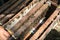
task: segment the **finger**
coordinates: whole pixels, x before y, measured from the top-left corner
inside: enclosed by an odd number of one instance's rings
[[[1,40],[2,40],[1,36],[0,39]]]
[[[9,37],[10,36],[9,33],[4,30],[5,29],[0,26],[0,31],[4,33],[5,35]]]
[[[2,34],[0,34],[0,36],[1,40],[7,40],[7,38]]]
[[[4,30],[5,33],[4,34],[8,39],[10,35],[9,34],[9,33]]]
[[[10,37],[5,34],[2,34],[8,39]]]
[[[3,34],[4,38],[8,39],[6,38],[9,38],[9,36],[8,32],[7,32],[3,29],[1,27],[0,33],[1,37]],[[2,35],[1,36],[1,34],[2,34]]]

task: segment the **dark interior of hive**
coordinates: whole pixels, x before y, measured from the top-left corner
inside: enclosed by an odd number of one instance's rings
[[[60,40],[60,32],[57,31],[57,30],[53,29],[49,33],[44,40]],[[2,6],[5,3],[10,0],[0,0],[0,6]],[[57,4],[60,4],[60,0],[51,0]],[[56,8],[55,6],[52,6],[53,7],[53,11]],[[47,15],[47,19],[49,15]],[[49,10],[49,13],[51,10]],[[50,15],[52,15],[50,14]]]
[[[0,0],[0,6],[1,6],[8,1],[10,0]]]

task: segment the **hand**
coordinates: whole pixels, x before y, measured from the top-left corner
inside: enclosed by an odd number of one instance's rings
[[[5,29],[0,26],[0,40],[7,40],[9,37],[10,36],[9,33],[4,30]]]

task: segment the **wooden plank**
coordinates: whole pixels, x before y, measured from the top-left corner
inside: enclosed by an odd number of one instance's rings
[[[11,0],[10,4],[9,4],[6,6],[0,9],[0,13],[1,13],[14,4],[17,0],[11,1],[13,0]]]
[[[34,8],[29,12],[28,13],[25,17],[20,20],[20,22],[15,25],[12,29],[12,30],[16,30],[15,31],[26,21],[29,17],[30,16],[35,13],[35,10],[36,12],[38,8],[39,9],[41,7],[44,2],[42,0],[43,3],[41,5],[40,2],[34,7],[36,8]],[[18,27],[15,26],[17,26],[18,24]],[[38,7],[37,8],[37,6],[38,6]],[[15,29],[15,27],[16,27],[16,28]]]
[[[16,38],[23,32],[25,32],[23,31],[27,29],[25,28],[28,28],[33,22],[34,24],[34,20],[35,22],[37,18],[41,17],[41,16],[46,9],[48,8],[49,4],[48,3],[44,5],[40,8],[39,9],[35,14],[31,15],[31,17],[22,25],[20,27],[17,31],[17,33],[16,31],[14,35]],[[14,31],[13,28],[12,30]],[[45,8],[45,6],[46,6],[46,7]]]
[[[17,20],[20,15],[21,17],[21,14],[19,14],[23,11],[25,14],[25,10],[24,12],[23,10],[20,12],[9,21],[7,24],[8,25],[9,25],[9,22],[13,21],[13,19],[17,18]],[[32,11],[32,10],[35,11],[39,9],[42,5],[38,5],[40,7],[38,7],[35,5],[31,10]],[[37,4],[36,3],[36,0],[34,0],[32,3],[32,4],[28,5],[30,6],[26,8],[29,8],[29,10],[31,9],[29,7],[33,4]],[[29,12],[27,13],[31,13],[31,14],[31,16],[34,12],[33,13]],[[9,26],[6,27],[9,29],[10,29]],[[30,14],[27,14],[27,16],[30,15]],[[5,27],[7,26],[2,25]],[[39,4],[39,2],[37,3],[38,4]],[[6,30],[8,31],[7,28]],[[36,7],[36,8],[35,9],[35,7]],[[23,14],[23,16],[24,16],[24,15]],[[22,20],[23,20],[23,19],[22,18]],[[14,23],[15,23],[15,22],[14,21]],[[13,23],[13,25],[14,25],[14,24]],[[11,26],[10,25],[10,27],[11,27]]]
[[[11,9],[12,10],[18,6],[22,1],[23,0],[18,0],[18,1],[14,3],[16,4],[14,4],[9,8],[0,15],[4,14],[4,15],[0,20],[1,21],[7,14],[11,13]],[[13,13],[12,12],[12,14],[13,14]]]
[[[17,4],[14,5],[10,8],[8,10],[4,12],[5,16],[4,18],[2,18],[2,20],[0,20],[2,25],[7,22],[8,20],[11,19],[18,11],[15,9],[15,11],[10,13],[10,14],[8,14],[10,11],[13,10],[13,8],[17,6],[18,7],[17,5],[19,4],[19,7],[18,10],[21,10],[22,8],[25,7],[26,5],[29,2],[29,0],[27,1],[27,0],[24,1],[23,2],[21,0],[17,2]],[[8,12],[8,13],[5,13],[5,12]],[[25,4],[23,5],[23,3]],[[22,3],[20,4],[20,3]],[[7,14],[8,14],[8,15]]]
[[[36,4],[34,8],[31,9],[30,11],[32,11],[33,10],[33,12],[29,12],[27,14],[25,17],[22,17],[22,19],[20,21],[19,24],[17,23],[19,25],[23,24],[25,20],[26,21],[29,18],[29,16],[31,16],[32,14],[34,14],[35,11],[38,9],[39,9],[40,6],[38,5],[39,7],[36,7]],[[20,15],[19,16],[24,16],[24,15],[22,15],[19,13]],[[17,18],[17,15],[14,17]],[[14,27],[14,30],[15,30],[15,27]],[[38,4],[39,4],[39,1]],[[18,27],[16,28],[17,29]],[[20,23],[20,22],[22,22]],[[42,5],[41,5],[42,6]],[[35,7],[36,7],[36,8]],[[22,21],[23,20],[23,21]],[[12,29],[13,29],[13,28]]]
[[[41,23],[45,18],[46,17],[42,17],[38,23],[33,24],[29,27],[30,28],[26,30],[29,32],[26,32],[25,30],[24,39],[25,40],[29,37],[32,32],[33,34],[33,30],[34,32],[35,30]],[[35,23],[37,21],[36,19]]]
[[[52,20],[53,22],[53,19],[57,16],[59,12],[58,7],[55,11],[47,20],[38,30],[30,39],[31,40],[35,40],[40,36],[38,35],[42,35],[41,34],[47,27],[51,22]]]
[[[22,12],[26,11],[23,9],[27,9],[29,6],[28,4],[28,6],[24,8],[19,12],[11,19],[4,25],[7,25],[13,20],[16,18],[17,18],[23,14]]]
[[[53,20],[53,22],[47,29],[38,40],[44,40],[47,35],[48,35],[51,30],[51,28],[52,30],[54,26],[52,25],[54,25],[56,21],[60,19],[60,15],[59,14],[55,20]]]

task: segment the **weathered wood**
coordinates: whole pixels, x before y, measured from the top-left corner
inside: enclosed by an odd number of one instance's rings
[[[23,31],[27,29],[25,28],[28,28],[31,24],[35,22],[37,18],[41,19],[38,17],[42,17],[41,16],[46,9],[48,8],[48,4],[43,5],[40,9],[39,7],[39,9],[36,13],[29,18],[30,19],[26,21],[20,28],[20,30],[19,28],[15,34],[13,35],[17,37],[23,32],[25,32]],[[46,7],[45,8],[45,6],[46,6]]]
[[[41,36],[38,40],[44,40],[47,35],[48,35],[51,30],[51,28],[52,30],[54,26],[52,25],[56,24],[54,23],[60,19],[59,15],[60,16],[59,14],[55,20],[54,19],[52,23],[47,29]]]
[[[29,12],[29,14],[26,15],[26,17],[23,17],[24,18],[24,20],[23,19],[19,21],[22,22],[22,23],[28,19],[29,15],[32,15],[34,13],[34,11],[36,11],[39,7],[38,7],[35,9],[35,7],[34,6],[33,13]],[[17,18],[17,15],[14,17]],[[18,13],[20,15],[20,13]],[[14,29],[12,28],[12,29]],[[31,10],[32,11],[32,10]],[[26,19],[26,20],[25,19]],[[23,20],[23,21],[22,20]],[[20,24],[21,24],[21,23]],[[15,27],[14,27],[15,28]]]
[[[10,1],[12,2],[8,2],[11,4],[7,4],[9,5],[3,7],[3,8],[0,9],[0,13],[1,13],[14,4],[17,0],[12,1],[12,0]]]
[[[42,0],[43,3],[42,4],[38,3],[29,13],[28,11],[28,14],[20,20],[20,22],[15,25],[12,29],[12,30],[16,31],[18,28],[19,30],[19,28],[29,17],[30,16],[35,13],[35,10],[36,12],[38,8],[39,9],[42,5],[44,2]],[[19,25],[18,26],[18,27],[15,26]],[[37,8],[37,6],[38,6],[38,7]],[[16,28],[15,29],[15,27],[16,27]]]
[[[29,30],[27,27],[27,33],[25,30],[24,39],[25,40],[26,40],[26,37],[27,39],[30,35],[32,30],[33,32],[35,28],[36,29],[38,26],[38,24],[39,26],[41,22],[45,19],[45,15],[43,16],[39,17],[41,18],[39,22],[37,23],[36,21],[38,21],[37,19],[35,22],[35,23],[32,24],[29,28]],[[46,14],[47,11],[45,11],[44,14]],[[39,2],[43,3],[41,1]],[[45,0],[42,0],[43,1]],[[45,1],[46,3],[46,0]],[[42,13],[42,15],[43,15],[43,14]]]
[[[18,10],[21,10],[23,7],[25,7],[26,5],[29,2],[29,0],[27,1],[27,0],[24,1],[22,3],[21,0],[17,2],[18,4],[13,5],[12,7],[7,10],[7,11],[4,12],[4,14],[8,14],[8,15],[5,15],[5,17],[2,20],[0,20],[3,26],[3,24],[5,23],[10,19],[18,12]],[[15,11],[14,12],[9,13],[9,11],[13,10],[14,7],[16,7],[16,6],[18,7],[17,5],[19,4],[19,7],[18,10],[15,9]],[[5,13],[5,12],[8,12],[8,13]],[[10,14],[11,16],[9,16]],[[20,4],[21,3],[21,4]],[[23,3],[24,3],[24,4]],[[9,14],[8,14],[9,13]]]
[[[57,16],[59,12],[58,7],[55,11],[46,21],[38,30],[30,39],[30,40],[34,40],[38,38],[40,36],[38,35],[42,35],[41,34],[47,27],[51,22],[52,21],[53,21],[56,16]]]
[[[11,19],[5,24],[4,25],[7,25],[11,23],[12,24],[11,21],[15,20],[15,18],[18,19],[21,16],[25,15],[23,13],[25,13],[27,9],[30,10],[30,9],[28,9],[30,7],[30,5],[27,6],[28,6],[21,10],[20,12],[17,13],[12,19]],[[32,2],[33,3],[33,2]],[[26,10],[25,9],[26,9]]]
[[[14,14],[14,13],[10,11],[13,10],[14,10],[19,4],[20,6],[23,0],[18,0],[17,2],[5,11],[0,15],[4,14],[4,15],[0,20],[1,20],[8,14]]]
[[[46,18],[44,17],[43,17],[39,20],[41,21],[36,20],[35,23],[34,23],[29,27],[28,27],[24,33],[26,33],[22,36],[24,36],[24,39],[22,40],[26,40],[30,35],[31,33],[32,35],[33,31],[35,31],[37,27],[42,23],[40,22],[44,22],[42,21]],[[37,21],[37,22],[36,23],[36,21]]]

